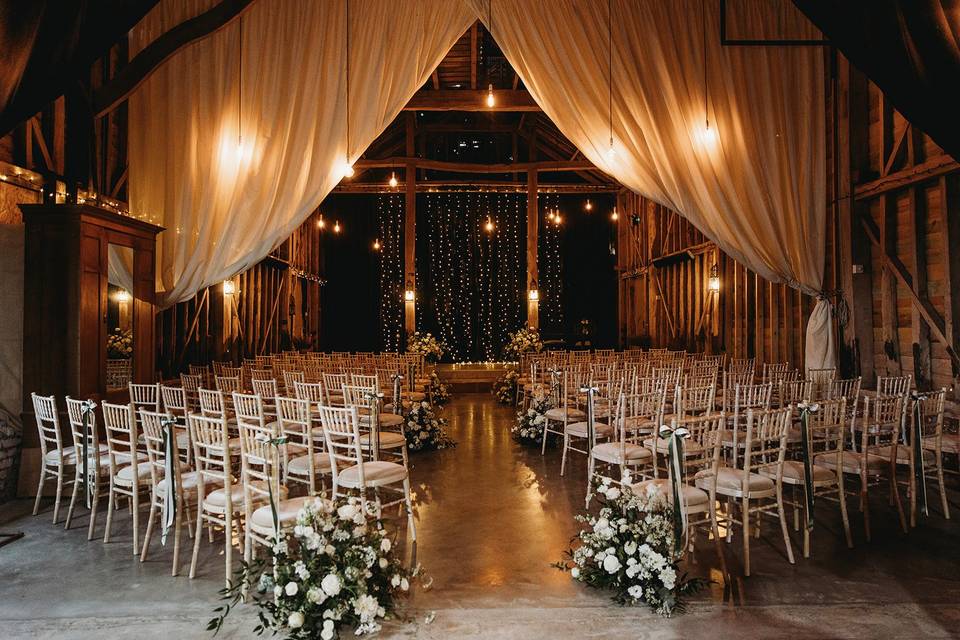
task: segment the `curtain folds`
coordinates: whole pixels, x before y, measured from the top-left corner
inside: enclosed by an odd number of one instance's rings
[[[350,4],[350,149],[346,147],[345,3],[332,1],[260,0],[225,28],[179,52],[152,75],[130,99],[130,202],[133,213],[143,212],[165,228],[158,247],[158,287],[164,307],[189,298],[201,289],[251,267],[293,232],[339,182],[348,152],[354,161],[398,113],[474,19],[465,4],[443,0],[352,0]],[[131,33],[131,56],[175,24],[208,8],[210,0],[164,0]]]
[[[786,282],[813,296],[823,289],[825,222],[825,141],[822,49],[815,47],[721,47],[719,40],[719,3],[712,0],[613,0],[612,119],[614,146],[610,154],[608,12],[605,0],[556,0],[527,2],[468,0],[479,18],[487,24],[504,53],[542,109],[587,158],[629,188],[680,212],[717,243],[723,251],[769,280]],[[727,9],[736,28],[754,38],[809,37],[817,33],[789,3],[742,1]],[[807,367],[835,366],[828,303],[819,299],[808,327]]]

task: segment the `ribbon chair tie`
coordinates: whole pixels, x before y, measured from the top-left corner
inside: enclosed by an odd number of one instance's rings
[[[167,535],[170,528],[176,521],[176,513],[178,506],[178,490],[176,485],[175,458],[179,453],[176,443],[175,427],[177,423],[174,417],[167,415],[160,420],[163,433],[164,455],[164,476],[166,480],[166,490],[164,496],[162,511],[162,521],[161,544],[165,546]]]
[[[364,393],[364,397],[369,401],[371,414],[370,418],[371,422],[370,431],[373,436],[371,439],[371,455],[373,460],[379,460],[380,436],[379,411],[380,401],[383,397],[382,393],[378,391],[369,391]]]
[[[401,415],[402,413],[401,398],[402,380],[404,380],[404,376],[398,371],[393,376],[393,410],[394,414]]]
[[[668,459],[673,508],[674,542],[676,550],[682,549],[687,537],[688,527],[688,517],[682,496],[684,451],[684,440],[690,437],[689,431],[683,427],[673,428],[662,424],[658,433],[659,437],[668,441]]]
[[[810,449],[809,426],[809,420],[810,414],[819,412],[820,408],[819,403],[799,402],[796,407],[800,410],[801,426],[801,446],[803,461],[806,515],[806,520],[805,524],[808,530],[812,530],[814,525],[814,494],[812,464],[812,453]]]
[[[924,515],[929,516],[925,478],[925,469],[923,455],[923,403],[927,399],[927,395],[912,391],[911,395],[913,400],[913,417],[912,452],[914,463],[915,484],[918,491]]]
[[[80,406],[82,419],[83,442],[82,443],[82,472],[84,488],[84,492],[87,508],[92,510],[92,505],[93,489],[98,481],[98,479],[89,477],[92,471],[90,467],[90,456],[89,443],[92,437],[90,416],[98,405],[93,401],[88,399],[81,402]],[[99,450],[95,454],[99,457]]]
[[[268,494],[274,530],[275,537],[278,541],[281,535],[276,501],[273,491],[273,485],[272,481],[268,481]],[[269,446],[273,448],[279,454],[279,447],[287,444],[287,436],[282,436],[271,438],[263,434],[256,436],[256,441]],[[279,463],[279,455],[278,458],[274,463]]]

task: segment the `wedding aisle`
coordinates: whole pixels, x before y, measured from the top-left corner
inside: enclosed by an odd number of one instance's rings
[[[443,411],[458,447],[436,452],[410,454],[418,534],[416,557],[433,583],[429,591],[415,590],[407,606],[408,620],[388,622],[380,637],[417,638],[553,638],[804,637],[950,637],[960,626],[960,584],[955,579],[960,571],[956,528],[932,518],[905,538],[898,533],[894,518],[877,518],[874,541],[849,550],[842,544],[838,518],[826,507],[817,522],[822,532],[813,558],[791,566],[782,559],[775,526],[765,527],[763,539],[754,546],[755,574],[743,580],[736,543],[723,549],[734,580],[727,581],[713,546],[701,542],[692,571],[715,582],[691,600],[686,615],[664,620],[643,607],[621,607],[550,566],[559,559],[577,528],[574,517],[582,507],[586,479],[583,457],[573,457],[565,477],[559,477],[560,447],[548,447],[546,455],[513,442],[509,434],[514,409],[497,404],[490,394],[459,394]],[[69,532],[51,525],[46,516],[31,519],[26,501],[0,507],[0,531],[24,531],[26,537],[0,549],[0,627],[3,638],[210,638],[204,628],[217,602],[223,566],[212,545],[201,545],[200,574],[195,580],[169,576],[169,549],[157,550],[145,564],[131,556],[128,536],[120,532],[109,545],[84,539],[85,516]],[[228,618],[218,638],[252,638],[253,610],[240,608]],[[115,531],[129,532],[124,510]]]

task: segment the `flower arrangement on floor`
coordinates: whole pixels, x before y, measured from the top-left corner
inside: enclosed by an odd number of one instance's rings
[[[107,342],[108,359],[128,359],[132,356],[133,340],[132,330],[124,330],[118,327],[108,335]]]
[[[438,406],[442,406],[448,403],[452,397],[449,389],[449,385],[443,382],[435,371],[430,373],[430,396],[434,404]]]
[[[444,343],[433,336],[428,332],[423,333],[419,332],[415,332],[407,336],[407,353],[422,354],[427,363],[436,364],[443,356],[446,349]]]
[[[447,420],[437,416],[428,402],[424,401],[417,403],[413,403],[409,411],[405,414],[406,424],[404,428],[409,451],[433,450],[450,448],[455,447],[457,443],[450,437],[446,431]]]
[[[646,603],[660,615],[669,616],[684,609],[682,598],[702,588],[706,581],[679,573],[679,554],[675,548],[672,508],[668,500],[651,485],[650,490],[634,493],[625,484],[623,489],[606,479],[593,482],[600,505],[598,515],[580,514],[575,518],[584,526],[578,535],[579,546],[567,552],[573,566],[561,561],[554,566],[569,572],[574,579],[596,588],[612,590],[614,600],[621,604]]]
[[[519,373],[515,367],[509,367],[501,377],[495,381],[492,388],[492,393],[500,404],[513,404],[516,402],[518,379],[519,381]]]
[[[537,353],[543,350],[543,344],[538,330],[530,327],[523,327],[509,334],[508,341],[504,348],[504,353],[505,357],[519,360],[521,355],[527,353]]]
[[[546,411],[552,407],[550,396],[541,388],[537,388],[534,392],[529,407],[524,411],[517,412],[516,423],[511,429],[511,433],[515,440],[523,444],[541,445],[547,419],[545,415]]]
[[[237,580],[221,592],[226,603],[215,610],[218,615],[208,623],[208,631],[218,632],[231,609],[243,599],[243,584],[250,584],[251,601],[258,609],[259,624],[253,631],[259,635],[267,630],[297,640],[317,638],[328,640],[339,636],[342,627],[351,627],[358,636],[380,631],[381,621],[395,613],[398,598],[405,596],[419,570],[407,570],[394,555],[392,540],[379,520],[369,520],[375,504],[368,502],[369,514],[365,514],[359,498],[352,497],[335,501],[319,498],[300,509],[293,532],[280,534],[273,547],[271,557],[241,565]]]

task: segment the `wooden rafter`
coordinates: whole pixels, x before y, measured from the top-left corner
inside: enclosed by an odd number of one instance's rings
[[[487,91],[478,89],[474,90],[456,89],[442,89],[438,90],[419,90],[403,108],[407,111],[455,111],[516,112],[542,111],[527,91],[523,90],[494,89],[495,107],[488,107],[486,103]]]
[[[593,168],[592,163],[581,161],[549,161],[485,164],[441,161],[417,157],[394,157],[369,160],[365,159],[357,161],[353,166],[358,169],[383,168],[399,167],[411,165],[423,169],[465,173],[508,173],[532,170],[541,171],[576,171]]]
[[[960,164],[948,155],[942,154],[912,167],[891,173],[878,179],[860,184],[855,187],[855,199],[860,200],[872,198],[883,194],[950,173],[960,172]]]

